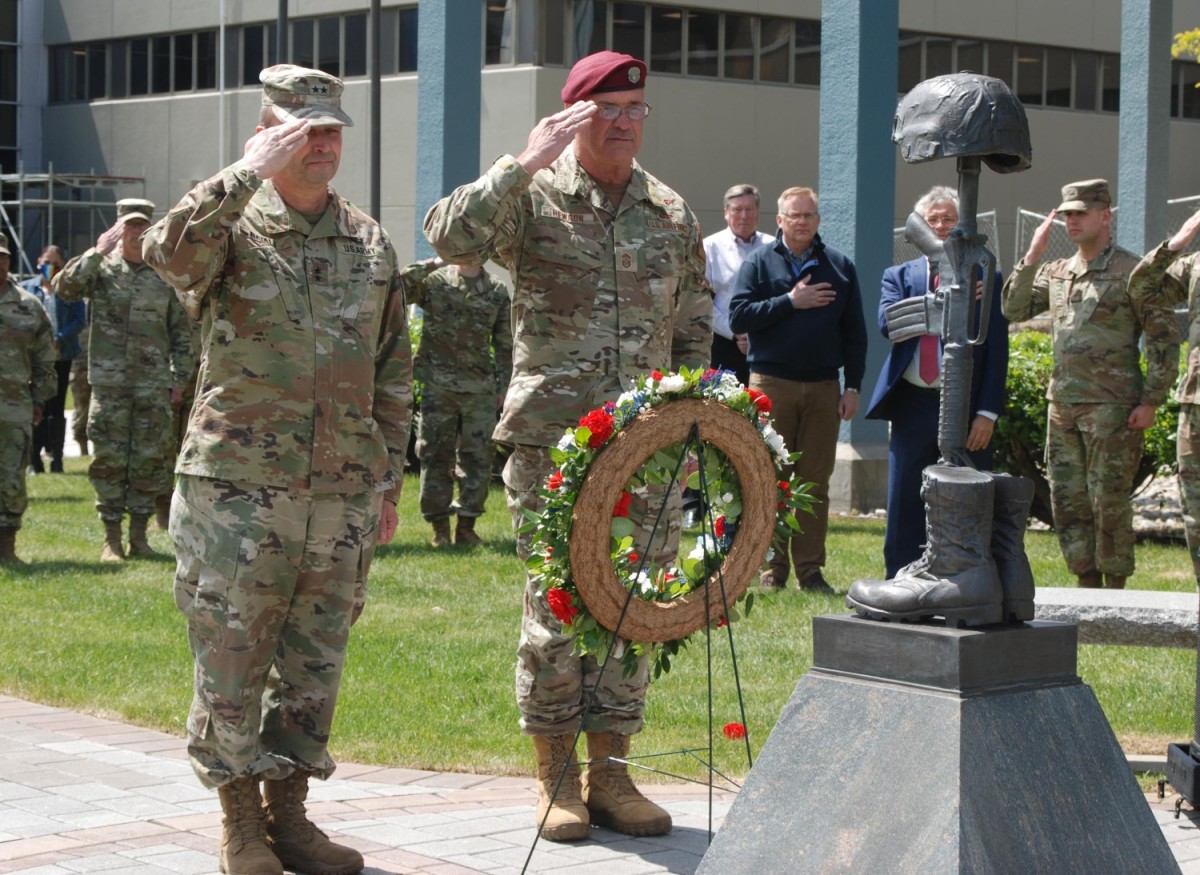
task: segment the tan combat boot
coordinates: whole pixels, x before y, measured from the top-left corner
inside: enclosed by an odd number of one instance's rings
[[[17,529],[13,527],[0,527],[0,564],[13,565],[22,565],[26,564],[15,554],[15,542]]]
[[[448,518],[446,519],[432,520],[432,525],[434,533],[433,537],[430,542],[430,546],[436,549],[452,545],[450,526],[450,522]]]
[[[307,818],[304,803],[307,797],[309,776],[308,772],[296,771],[283,780],[268,780],[263,783],[267,820],[266,828],[271,850],[287,869],[308,875],[352,875],[363,870],[364,862],[362,855],[354,849],[333,842]]]
[[[283,875],[283,866],[271,850],[266,839],[266,819],[257,781],[252,778],[240,778],[218,789],[224,817],[222,823],[223,831],[220,852],[220,871],[229,875]]]
[[[466,517],[459,515],[457,519],[454,537],[455,544],[462,546],[477,546],[483,544],[482,540],[474,531],[475,517]]]
[[[151,547],[147,539],[147,528],[150,515],[139,514],[130,516],[129,541],[129,547],[128,556],[135,557],[151,558],[159,555]]]
[[[573,734],[554,736],[533,736],[537,760],[538,796],[536,815],[540,837],[550,841],[561,842],[584,839],[590,835],[590,817],[581,795],[580,770],[575,755]],[[560,780],[564,765],[566,769]]]
[[[671,817],[664,809],[649,800],[638,791],[629,777],[625,761],[629,750],[629,736],[612,733],[587,732],[589,766],[583,778],[583,798],[593,823],[610,828],[618,832],[636,836],[653,836],[666,834],[672,827]]]
[[[117,520],[103,520],[105,531],[105,540],[100,558],[101,562],[122,562],[126,557],[122,542],[122,520]]]

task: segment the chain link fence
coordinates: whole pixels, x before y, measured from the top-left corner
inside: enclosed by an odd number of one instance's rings
[[[1028,249],[1033,234],[1048,215],[1018,208],[1013,264],[1020,260]],[[1200,205],[1200,195],[1167,200],[1167,234],[1173,234]],[[1076,247],[1068,238],[1063,221],[1055,218],[1044,261],[1070,257],[1076,253]],[[1111,229],[1113,238],[1117,236],[1119,217],[1119,207],[1113,207]],[[1188,246],[1187,251],[1200,251],[1200,235]]]
[[[922,254],[917,247],[905,239],[905,228],[894,228],[893,253],[893,264],[900,264],[918,257]],[[997,238],[996,211],[986,212],[977,214],[977,226],[978,232],[987,236],[988,241],[987,247],[997,254],[998,261],[1000,248]]]

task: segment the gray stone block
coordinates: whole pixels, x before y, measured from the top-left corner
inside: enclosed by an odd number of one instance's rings
[[[1162,592],[1130,589],[1122,590],[1039,587],[1035,597],[1035,615],[1036,619],[1078,624],[1081,643],[1170,647],[1195,647],[1197,643],[1196,625],[1200,603],[1195,593]]]

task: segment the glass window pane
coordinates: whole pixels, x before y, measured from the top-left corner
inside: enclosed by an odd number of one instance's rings
[[[492,65],[503,63],[504,53],[503,48],[505,24],[505,20],[507,13],[507,3],[490,2],[485,5],[485,65]]]
[[[1107,112],[1119,112],[1120,60],[1119,55],[1111,53],[1102,53],[1101,58],[1101,66],[1102,70],[1101,77],[1102,87],[1101,110]]]
[[[762,18],[759,23],[760,31],[760,47],[758,79],[765,82],[789,83],[789,73],[789,60],[791,52],[791,39],[793,24],[791,20],[776,18]]]
[[[193,84],[192,78],[193,70],[193,34],[179,34],[174,37],[174,91],[191,91]]]
[[[107,45],[103,43],[98,43],[88,46],[88,89],[87,96],[89,100],[103,99],[107,94]],[[15,75],[11,77],[0,75],[0,82],[7,80],[15,83]],[[0,86],[0,92],[8,90],[2,86]],[[0,99],[9,99],[1,96]]]
[[[1066,107],[1071,107],[1071,51],[1067,49],[1047,47],[1045,55],[1046,70],[1045,75],[1045,100],[1047,106]]]
[[[314,20],[292,21],[292,27],[290,51],[292,63],[304,67],[313,68],[315,64],[314,25]]]
[[[381,75],[388,75],[397,72],[397,64],[399,16],[397,9],[382,9],[380,16],[380,65]]]
[[[398,72],[414,72],[417,68],[417,46],[418,8],[414,6],[400,9],[400,32],[398,45],[399,49],[397,65]]]
[[[1043,85],[1044,49],[1039,46],[1022,45],[1017,50],[1017,85],[1015,91],[1019,100],[1027,106],[1043,105]]]
[[[656,72],[675,73],[682,73],[683,31],[682,25],[684,10],[672,7],[654,6],[651,12],[651,40],[650,69]]]
[[[613,10],[612,31],[612,51],[628,54],[639,59],[645,59],[645,43],[646,11],[644,4],[626,3],[615,3],[611,5]]]
[[[13,104],[0,104],[0,146],[16,147],[17,143],[17,107]]]
[[[1196,86],[1200,81],[1200,64],[1194,63],[1180,63],[1180,81],[1181,117],[1191,119],[1200,119],[1200,90]]]
[[[243,61],[241,81],[243,85],[254,85],[259,83],[259,72],[269,65],[266,61],[267,55],[264,28],[257,25],[252,25],[245,28],[243,34]]]
[[[1001,42],[989,42],[987,56],[987,75],[1002,80],[1012,88],[1013,83],[1013,69],[1014,47],[1011,43]]]
[[[68,99],[69,89],[69,75],[70,53],[69,49],[59,46],[49,47],[50,68],[49,73],[49,102],[60,102]]]
[[[907,93],[922,80],[922,40],[916,34],[901,32],[898,47],[898,93]]]
[[[980,73],[984,68],[984,46],[982,42],[971,40],[956,40],[956,57],[954,72],[969,71]]]
[[[720,15],[715,12],[689,10],[687,24],[688,65],[687,70],[688,75],[716,77],[718,73],[718,63]]]
[[[170,80],[171,38],[166,36],[151,38],[151,93],[166,93],[170,91]]]
[[[109,78],[109,96],[113,98],[125,98],[128,94],[128,60],[129,46],[127,40],[118,40],[110,43],[109,58],[110,69]]]
[[[149,41],[144,38],[136,38],[130,40],[130,84],[129,91],[130,95],[144,95],[149,93],[149,81],[148,77],[149,61]]]
[[[579,57],[603,50],[607,47],[607,25],[609,4],[604,0],[595,0],[595,2],[576,3],[577,17],[577,46],[587,46],[586,50],[578,53]]]
[[[724,78],[752,80],[754,76],[754,57],[753,16],[733,13],[727,13],[723,16],[725,21],[723,54],[724,66]]]
[[[342,59],[342,77],[359,76],[366,75],[368,63],[367,30],[368,30],[366,13],[346,15],[343,20],[344,53]]]
[[[14,43],[18,41],[17,0],[0,0],[0,41]]]
[[[225,58],[224,83],[231,87],[236,87],[242,82],[240,70],[243,28],[235,27],[227,27],[225,31]]]
[[[820,86],[820,21],[800,20],[795,22],[795,59],[794,82],[799,85]]]
[[[340,27],[341,21],[339,17],[327,17],[318,20],[317,26],[318,32],[318,50],[319,58],[316,68],[335,76],[341,77],[341,62]]]
[[[73,50],[72,65],[72,100],[85,100],[87,96],[86,82],[87,66],[87,51],[85,46],[78,46]]]
[[[15,149],[0,149],[0,173],[11,174],[16,173],[18,168],[18,151]]]
[[[196,89],[211,89],[217,87],[216,74],[218,62],[217,45],[217,31],[209,30],[196,33]]]
[[[565,40],[566,26],[566,17],[565,0],[544,0],[543,13],[544,18],[543,37],[543,64],[557,66],[566,65],[566,44]]]
[[[1075,71],[1075,94],[1074,107],[1081,110],[1094,111],[1098,108],[1097,102],[1099,90],[1099,55],[1094,52],[1077,50],[1073,52]]]
[[[17,48],[13,46],[0,46],[0,100],[17,102]]]
[[[929,78],[955,72],[952,67],[952,57],[953,39],[932,36],[925,39],[925,66],[924,77]]]

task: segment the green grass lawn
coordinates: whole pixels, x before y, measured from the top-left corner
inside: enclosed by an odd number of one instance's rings
[[[417,483],[406,482],[398,537],[376,557],[367,609],[354,632],[333,738],[334,755],[344,760],[431,769],[529,774],[533,749],[519,731],[513,698],[514,654],[520,613],[522,570],[513,552],[502,492],[495,489],[478,528],[484,547],[435,551],[427,546],[430,530],[416,511]],[[165,532],[151,531],[151,544],[165,555],[109,567],[97,561],[103,538],[84,471],[87,460],[67,459],[67,474],[29,477],[31,504],[17,550],[30,564],[24,569],[0,569],[0,688],[6,694],[119,719],[181,735],[191,690],[191,666],[182,617],[173,606],[170,544]],[[1191,738],[1196,656],[1190,649],[1084,646],[1080,647],[1079,674],[1093,687],[1119,739],[1128,752],[1165,753],[1167,743]],[[845,612],[840,598],[802,594],[795,589],[758,596],[750,617],[734,625],[734,644],[752,749],[756,754],[793,689],[811,664],[811,621],[814,615]],[[701,636],[648,695],[646,730],[635,740],[634,755],[709,747],[709,659]],[[827,577],[842,591],[857,577],[883,574],[881,521],[836,519],[831,523]],[[745,747],[720,735],[724,723],[741,720],[728,640],[723,631],[711,639],[712,713],[715,765],[735,775],[746,772]],[[1132,587],[1194,592],[1185,548],[1141,543]],[[1027,544],[1038,582],[1046,587],[1072,584],[1051,533],[1030,533]],[[699,778],[704,771],[695,757],[671,756],[655,762],[663,770]]]

